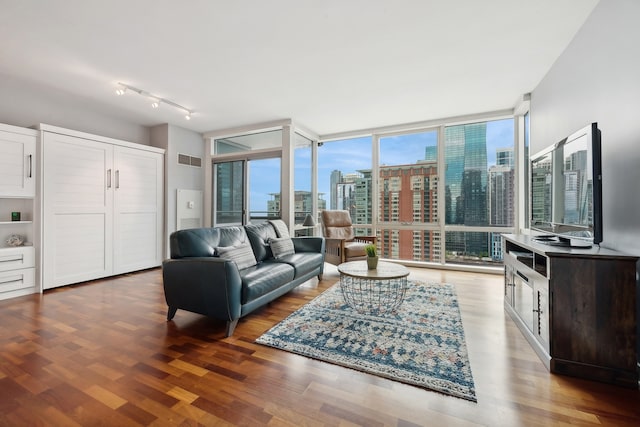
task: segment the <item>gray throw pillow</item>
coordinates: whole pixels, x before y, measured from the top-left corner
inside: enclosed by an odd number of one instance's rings
[[[290,237],[290,235],[287,227],[284,221],[279,219],[277,220],[269,220],[269,221],[275,229],[278,237],[281,238]]]
[[[274,258],[278,259],[287,255],[290,255],[295,253],[294,247],[292,239],[287,237],[280,238],[270,239],[269,242]]]
[[[242,269],[256,265],[256,260],[252,249],[249,243],[236,246],[222,247],[217,247],[216,251],[219,257],[223,259],[236,262],[238,269]]]

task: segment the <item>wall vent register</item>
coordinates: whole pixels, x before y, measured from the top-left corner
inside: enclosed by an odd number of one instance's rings
[[[178,153],[178,164],[186,165],[188,166],[201,167],[202,165],[202,160],[200,157],[196,157]]]

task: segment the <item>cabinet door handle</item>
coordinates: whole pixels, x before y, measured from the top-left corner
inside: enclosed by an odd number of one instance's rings
[[[29,159],[29,169],[28,178],[32,178],[32,163],[33,155],[30,154],[28,157]]]
[[[116,189],[120,188],[119,185],[119,170],[116,170],[115,173],[115,187]]]
[[[108,169],[107,172],[107,189],[111,188],[111,169]]]

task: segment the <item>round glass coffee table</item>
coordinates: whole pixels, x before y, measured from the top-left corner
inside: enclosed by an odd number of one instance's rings
[[[353,261],[341,264],[337,267],[340,274],[340,285],[345,302],[360,313],[381,314],[395,312],[402,303],[407,289],[407,277],[410,271],[402,265],[386,262],[379,262],[376,269],[369,270],[366,261]]]

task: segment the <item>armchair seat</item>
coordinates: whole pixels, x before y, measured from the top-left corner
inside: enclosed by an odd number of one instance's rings
[[[322,228],[325,239],[325,261],[330,263],[336,265],[349,261],[366,259],[365,245],[370,244],[377,244],[376,236],[356,236],[353,227],[349,211],[345,210],[324,210],[321,215],[322,219]]]
[[[369,242],[351,241],[353,242],[345,242],[345,258],[352,260],[356,258],[366,257],[365,247]]]

